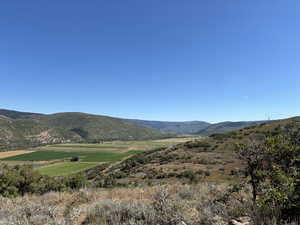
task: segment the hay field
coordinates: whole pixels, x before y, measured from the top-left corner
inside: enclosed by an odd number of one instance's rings
[[[0,159],[6,158],[8,157],[12,157],[14,156],[26,154],[34,152],[35,151],[21,150],[17,150],[15,151],[10,151],[4,152],[0,152]]]

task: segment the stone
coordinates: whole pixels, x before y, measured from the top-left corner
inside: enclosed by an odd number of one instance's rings
[[[245,217],[240,217],[236,219],[238,222],[244,223],[248,224],[247,223],[249,224],[251,222],[251,218],[247,216],[243,216]]]
[[[185,225],[187,224],[183,221],[182,221],[177,225]]]
[[[247,216],[243,216],[245,217],[240,217],[236,219],[231,220],[229,223],[229,225],[250,225],[251,221],[251,218]]]

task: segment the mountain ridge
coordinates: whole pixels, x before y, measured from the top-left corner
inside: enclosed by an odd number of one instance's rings
[[[197,135],[205,136],[209,136],[216,133],[224,133],[233,131],[241,129],[247,127],[264,123],[269,122],[271,121],[225,121],[223,122],[212,124],[206,128],[202,129],[195,133]]]
[[[163,133],[180,134],[191,134],[196,133],[196,132],[209,126],[211,124],[210,123],[203,121],[185,121],[181,122],[165,121],[158,121],[146,120],[130,119],[126,119],[129,121],[138,125],[147,127],[158,130]]]
[[[159,138],[164,137],[160,132],[152,129],[136,125],[122,119],[105,116],[101,116],[83,113],[75,113],[71,112],[50,114],[31,113],[0,109],[0,114],[3,117],[0,117],[0,150],[14,149],[38,146],[40,145],[47,144],[73,142],[98,142],[112,140],[139,140]]]
[[[222,133],[237,130],[245,127],[262,123],[266,121],[257,121],[225,122],[213,124],[203,121],[169,122],[161,121],[155,121],[115,118],[113,117],[77,112],[65,112],[49,114],[16,111],[14,110],[0,109],[0,149],[14,149],[18,148],[38,146],[42,144],[47,144],[71,142],[97,142],[113,140],[139,140],[161,138],[188,134],[202,136],[208,136],[215,133]]]
[[[186,134],[195,135],[208,136],[214,133],[221,133],[228,132],[240,129],[245,127],[254,125],[267,122],[268,121],[227,121],[216,123],[210,123],[203,121],[186,121],[182,122],[162,121],[142,120],[130,119],[126,119],[129,121],[138,125],[148,127],[159,131],[163,133],[177,134],[180,135]]]

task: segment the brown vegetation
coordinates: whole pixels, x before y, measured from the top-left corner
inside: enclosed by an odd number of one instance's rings
[[[4,152],[0,152],[0,159],[9,157],[19,155],[25,154],[33,152],[34,151],[24,150],[18,150],[16,151],[10,151]]]
[[[11,225],[19,224],[26,225],[62,224],[67,225],[81,225],[85,224],[104,225],[130,225],[175,225],[184,224],[193,225],[204,224],[211,225],[216,223],[221,224],[225,224],[230,218],[234,218],[236,205],[232,205],[231,208],[221,204],[214,206],[213,200],[220,196],[229,187],[226,185],[203,184],[198,186],[180,185],[139,188],[128,189],[124,188],[106,189],[85,189],[75,193],[49,193],[42,196],[27,195],[23,197],[15,199],[0,198],[0,224]],[[213,211],[219,207],[222,211],[222,215],[218,215]]]

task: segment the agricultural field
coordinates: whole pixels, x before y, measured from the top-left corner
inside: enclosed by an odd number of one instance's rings
[[[101,144],[65,144],[51,145],[40,148],[40,149],[49,150],[62,149],[66,150],[70,149],[73,151],[77,149],[78,150],[86,149],[93,150],[100,150],[98,149],[107,150],[126,150],[124,151],[133,150],[142,150],[144,151],[159,147],[166,147],[180,143],[189,141],[194,139],[196,138],[170,138],[168,139],[151,140],[143,141],[119,141],[105,142]]]
[[[39,171],[42,175],[55,176],[66,176],[71,174],[80,172],[94,167],[98,165],[100,163],[82,162],[64,162],[60,163],[57,163],[40,167],[35,170]]]
[[[69,160],[73,157],[79,157],[80,161],[85,162],[113,162],[118,161],[122,159],[131,155],[136,154],[143,151],[131,151],[123,152],[101,151],[70,151],[51,151],[42,150],[38,151],[32,152],[31,153],[14,156],[2,159],[4,161],[41,161],[64,160]]]
[[[19,150],[15,151],[10,151],[4,152],[0,152],[0,159],[6,158],[19,155],[27,154],[32,152],[34,151]]]
[[[26,151],[12,151],[0,153],[0,162],[15,165],[31,164],[34,166],[38,165],[36,170],[45,175],[54,176],[63,176],[89,169],[103,163],[109,162],[111,163],[120,161],[136,154],[156,148],[169,146],[186,141],[191,140],[190,138],[173,138],[171,139],[140,141],[120,141],[106,142],[99,144],[85,144],[81,143],[79,144],[57,144],[40,147]],[[78,162],[71,162],[71,158],[77,158]]]

